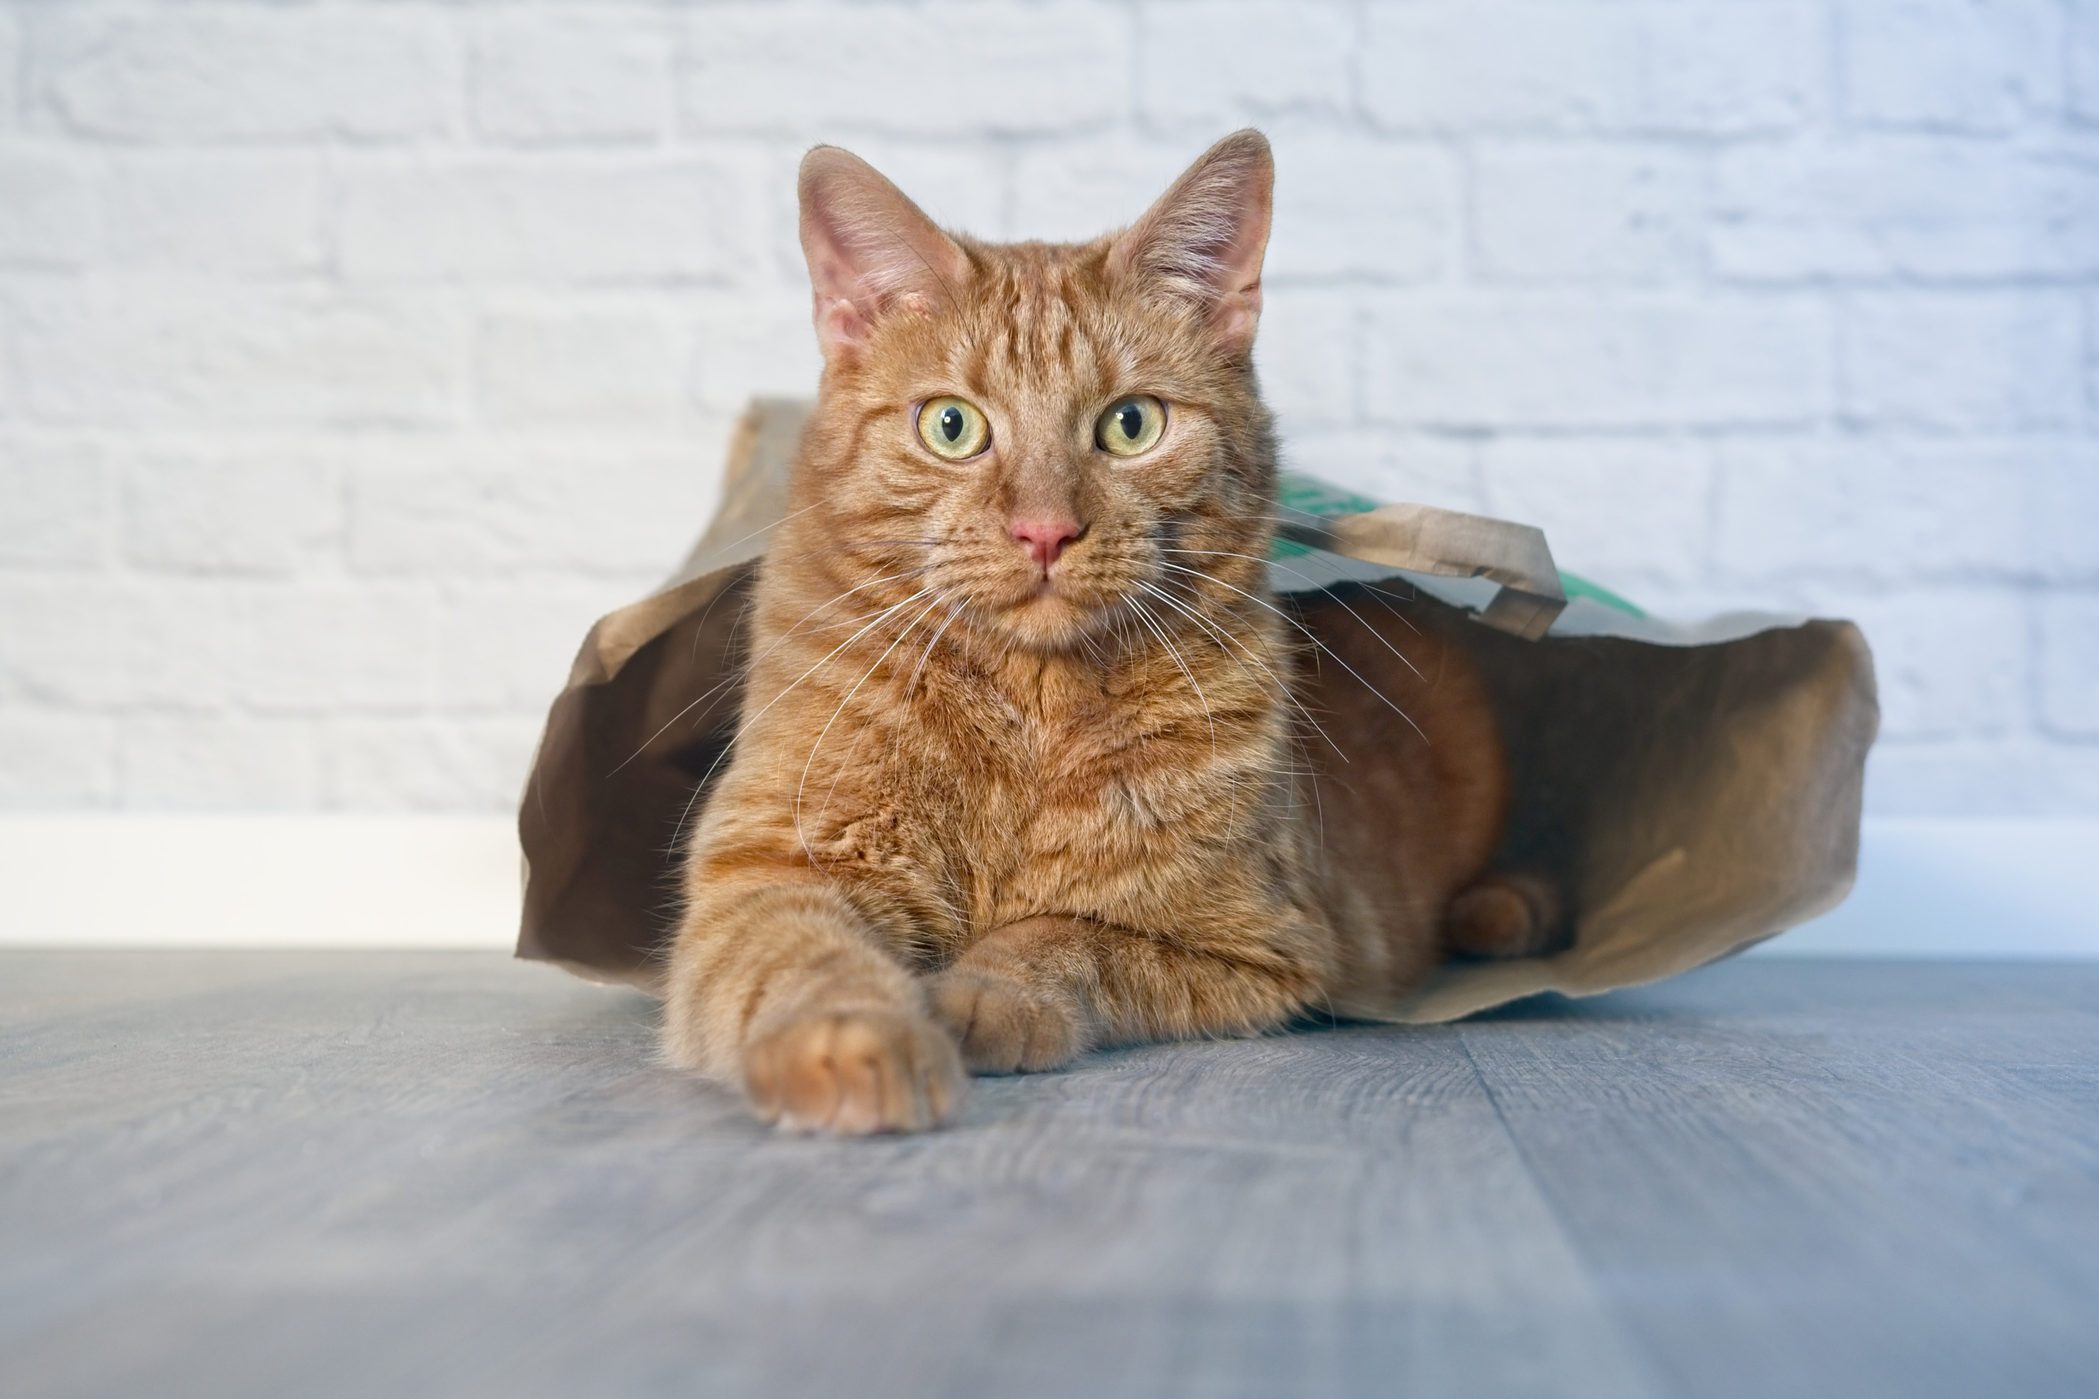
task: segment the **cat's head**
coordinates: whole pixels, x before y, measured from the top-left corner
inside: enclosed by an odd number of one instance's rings
[[[826,373],[798,487],[832,571],[879,598],[917,593],[968,628],[1032,650],[1063,651],[1142,612],[1174,618],[1155,590],[1183,595],[1193,569],[1255,588],[1271,531],[1274,459],[1270,420],[1259,399],[1250,356],[1261,304],[1260,270],[1270,224],[1272,161],[1266,138],[1243,130],[1211,148],[1129,228],[1084,244],[988,244],[943,231],[888,180],[847,151],[819,146],[801,163],[801,231]]]

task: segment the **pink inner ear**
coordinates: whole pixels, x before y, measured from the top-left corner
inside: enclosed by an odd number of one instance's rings
[[[1223,298],[1212,313],[1211,326],[1218,340],[1231,350],[1243,350],[1249,347],[1255,338],[1261,305],[1260,287],[1257,281],[1252,287],[1240,293]]]
[[[1208,308],[1210,323],[1220,342],[1229,350],[1241,351],[1252,342],[1262,303],[1260,277],[1271,218],[1272,163],[1266,141],[1256,132],[1244,131],[1224,139],[1206,153],[1118,240],[1113,255],[1114,263],[1168,293],[1190,299]]]
[[[931,295],[967,277],[969,264],[961,248],[893,185],[861,160],[835,148],[819,147],[804,158],[800,182],[801,238],[810,273],[816,330],[826,354],[863,343],[880,317],[899,311],[925,313],[931,309]]]
[[[819,292],[815,299],[815,324],[820,344],[826,353],[859,345],[865,342],[870,329],[869,322],[852,301],[841,298],[827,300]]]

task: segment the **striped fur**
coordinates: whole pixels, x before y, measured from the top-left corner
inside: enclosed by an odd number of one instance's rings
[[[1270,183],[1267,142],[1248,131],[1219,144],[1129,231],[1082,245],[988,245],[942,233],[886,181],[842,151],[815,151],[803,173],[804,233],[827,369],[756,594],[746,706],[731,762],[697,822],[688,854],[687,905],[670,964],[665,1044],[675,1062],[745,1085],[763,1115],[847,1132],[928,1127],[955,1112],[965,1071],[1046,1070],[1100,1043],[1256,1033],[1411,982],[1433,965],[1449,900],[1484,868],[1506,801],[1499,749],[1472,679],[1430,630],[1416,641],[1439,658],[1432,682],[1366,646],[1344,660],[1365,691],[1349,693],[1266,590],[1277,450],[1250,360]],[[944,393],[966,396],[992,420],[992,447],[971,462],[940,461],[916,439],[914,405]],[[1168,404],[1168,431],[1146,457],[1115,459],[1093,446],[1097,414],[1135,391]],[[1046,511],[1084,523],[1045,585],[1009,529]],[[1405,706],[1419,734],[1367,701],[1373,689]]]

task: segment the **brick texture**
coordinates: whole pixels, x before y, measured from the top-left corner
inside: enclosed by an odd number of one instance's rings
[[[514,801],[541,714],[589,620],[661,578],[707,515],[729,421],[751,392],[808,392],[817,369],[794,233],[793,164],[818,140],[864,153],[939,217],[986,237],[1084,237],[1133,219],[1208,139],[1252,121],[1275,140],[1280,174],[1259,363],[1291,464],[1370,494],[1501,513],[1545,525],[1563,563],[1664,613],[1746,608],[1857,616],[1880,658],[1888,724],[1868,795],[1879,812],[2099,813],[2099,0],[1035,0],[711,0],[707,3],[408,0],[385,4],[0,0],[0,807],[502,809]]]
[[[1839,9],[1844,113],[1861,124],[1986,133],[2010,131],[2031,113],[2054,111],[2060,99],[2060,6],[2048,0],[1844,0]]]
[[[335,137],[379,141],[436,135],[456,128],[462,88],[456,33],[436,16],[363,12],[303,13],[262,4],[215,8],[26,4],[18,7],[33,20],[31,60],[34,97],[53,126],[85,136],[164,144],[291,142]]]
[[[2044,728],[2052,734],[2088,738],[2099,737],[2099,647],[2092,643],[2099,634],[2099,595],[2067,595],[2046,599],[2041,609],[2039,632],[2040,644],[2039,701]]]
[[[22,104],[20,90],[21,56],[21,27],[13,13],[0,13],[0,132],[12,131],[20,125]]]
[[[2072,114],[2087,122],[2099,124],[2099,4],[2091,0],[2070,0],[2068,10],[2070,62],[2068,104]]]
[[[654,142],[668,134],[673,118],[673,77],[676,41],[674,21],[661,13],[608,11],[563,15],[493,13],[481,19],[472,37],[469,103],[475,133],[487,140],[528,144]]]

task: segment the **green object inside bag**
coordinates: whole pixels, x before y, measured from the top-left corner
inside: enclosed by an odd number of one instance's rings
[[[1284,472],[1279,480],[1279,501],[1284,511],[1319,517],[1364,513],[1376,509],[1380,502],[1303,474]],[[1567,599],[1587,598],[1633,617],[1645,617],[1644,611],[1629,600],[1585,578],[1562,570],[1559,575]],[[1306,555],[1311,551],[1303,545],[1280,537],[1271,544],[1271,560],[1280,560]]]

